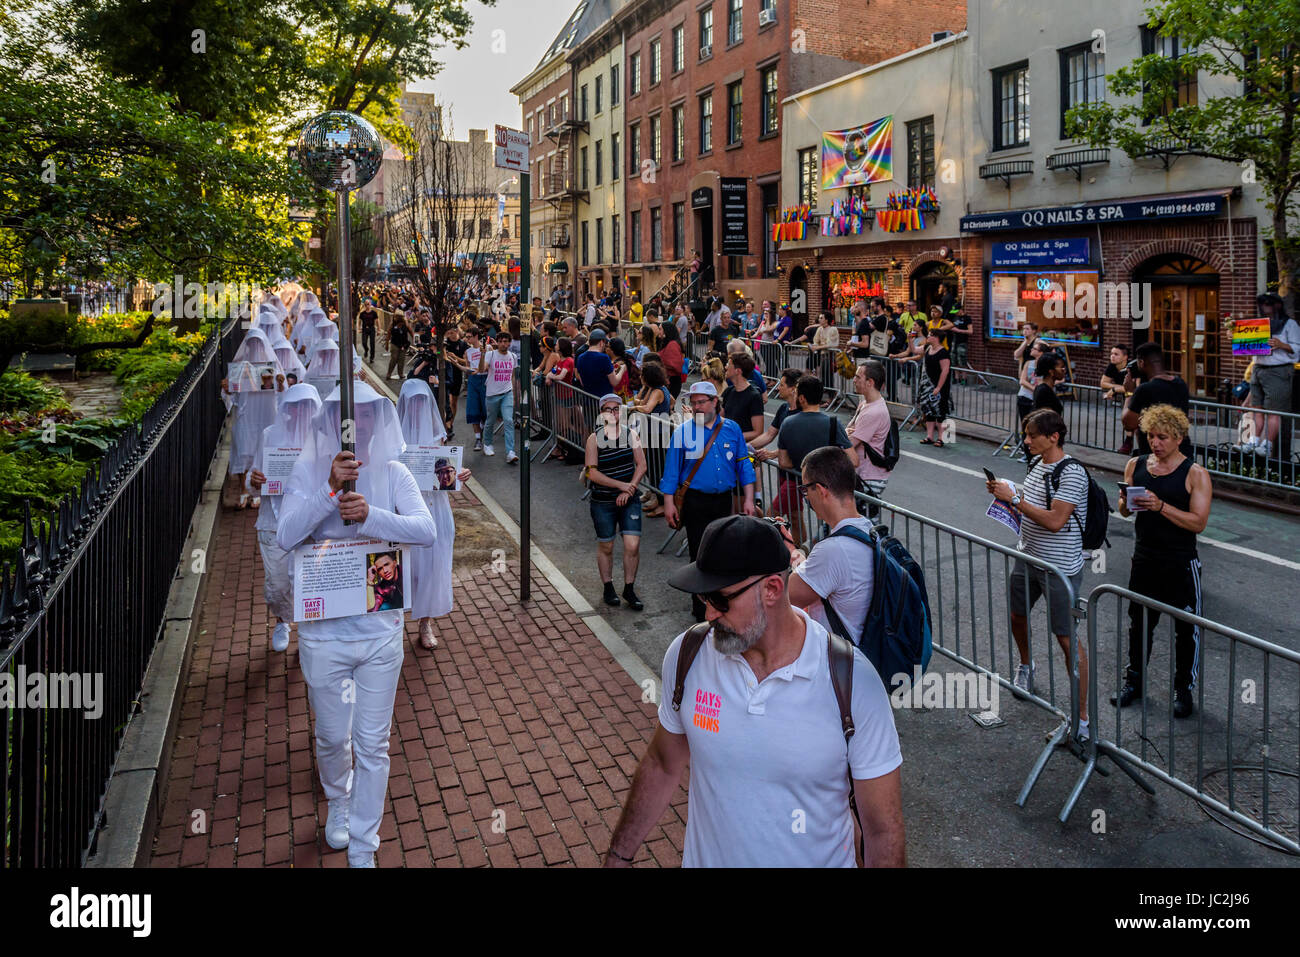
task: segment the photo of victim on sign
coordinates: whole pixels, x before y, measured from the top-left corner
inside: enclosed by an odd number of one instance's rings
[[[463,447],[410,445],[401,456],[402,463],[406,465],[415,479],[421,492],[438,491],[460,491],[462,484],[457,477],[462,468]]]

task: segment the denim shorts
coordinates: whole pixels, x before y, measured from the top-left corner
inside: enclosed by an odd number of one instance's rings
[[[639,496],[633,495],[625,506],[619,506],[614,502],[590,501],[590,510],[598,541],[603,542],[613,541],[617,532],[627,535],[640,536],[642,528],[642,506]]]
[[[469,377],[468,384],[466,418],[467,423],[474,424],[483,422],[486,417],[486,393],[487,375],[473,375]]]

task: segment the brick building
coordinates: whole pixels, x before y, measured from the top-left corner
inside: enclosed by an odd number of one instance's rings
[[[878,0],[717,0],[703,3],[678,0],[634,0],[614,16],[624,45],[625,260],[629,286],[648,298],[698,252],[718,292],[730,302],[739,297],[777,300],[781,292],[771,228],[781,205],[781,98],[791,91],[853,71],[863,64],[928,43],[934,33],[964,27],[965,2]]]

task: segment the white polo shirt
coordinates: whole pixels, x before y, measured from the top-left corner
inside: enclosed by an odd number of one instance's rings
[[[664,657],[659,722],[668,733],[685,734],[690,751],[688,811],[683,867],[855,867],[853,824],[848,799],[849,773],[858,780],[882,777],[901,765],[901,754],[889,700],[881,680],[863,654],[855,649],[852,708],[856,734],[846,744],[827,658],[827,631],[799,609],[795,609],[807,625],[804,643],[797,660],[759,682],[743,655],[721,655],[709,635],[686,676],[680,712],[673,710],[671,701],[682,634],[675,639]]]

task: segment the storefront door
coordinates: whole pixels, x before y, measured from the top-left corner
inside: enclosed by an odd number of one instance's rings
[[[1181,376],[1187,383],[1192,395],[1215,397],[1220,377],[1220,348],[1218,298],[1218,285],[1181,285],[1152,283],[1152,319],[1151,338],[1160,344],[1164,352],[1168,370]]]

